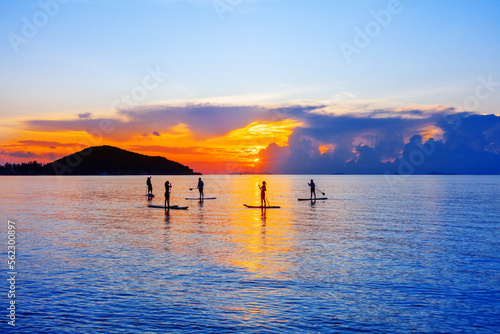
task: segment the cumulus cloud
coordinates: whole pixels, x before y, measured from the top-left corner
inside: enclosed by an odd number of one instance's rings
[[[224,135],[247,126],[253,122],[268,122],[293,120],[302,125],[295,128],[286,145],[273,143],[259,153],[260,171],[279,173],[464,173],[472,174],[499,173],[500,135],[500,116],[467,113],[457,113],[452,107],[426,108],[380,109],[358,113],[336,115],[332,111],[332,107],[323,105],[301,105],[272,107],[264,106],[239,106],[204,104],[189,104],[181,106],[147,106],[117,111],[115,118],[100,119],[82,118],[71,120],[32,120],[26,122],[28,129],[38,131],[85,131],[92,135],[103,128],[108,129],[99,133],[106,139],[125,142],[134,137],[167,134],[179,127],[193,138],[200,141]],[[432,147],[432,153],[426,152],[426,147]],[[200,150],[187,149],[191,154]],[[172,147],[164,150],[172,152]]]
[[[355,116],[314,115],[308,119],[309,127],[297,127],[290,137],[287,147],[280,147],[275,144],[270,145],[259,153],[259,159],[262,163],[261,169],[276,173],[344,173],[367,174],[418,174],[439,173],[462,174],[500,174],[500,116],[446,112],[428,113],[415,110],[402,116],[388,111],[379,111],[361,117]],[[441,140],[430,138],[425,142],[419,132],[429,126],[440,127],[444,133]],[[321,153],[319,148],[322,144],[335,149]],[[382,118],[377,116],[384,114]]]

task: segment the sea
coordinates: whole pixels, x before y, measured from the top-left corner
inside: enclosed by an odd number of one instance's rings
[[[0,294],[0,332],[33,333],[500,333],[500,176],[452,176],[252,175],[203,175],[206,197],[217,197],[203,202],[184,199],[198,196],[196,188],[199,176],[164,176],[152,175],[154,199],[146,198],[146,176],[0,176],[1,242],[2,256]],[[190,206],[187,210],[164,210],[147,206],[164,204],[164,183],[168,179],[172,184],[171,205]],[[261,181],[267,181],[267,197],[270,204],[281,208],[264,210],[247,208],[242,204],[259,205]],[[313,202],[296,200],[310,197],[308,183],[312,178],[315,182],[318,196],[329,200]]]

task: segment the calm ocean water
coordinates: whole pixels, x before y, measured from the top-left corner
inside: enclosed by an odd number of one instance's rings
[[[0,177],[1,230],[4,258],[7,253],[7,219],[14,221],[17,227],[16,333],[125,333],[129,332],[228,333],[270,333],[293,332],[316,333],[500,333],[500,176],[410,176],[394,182],[382,176],[313,176],[317,186],[330,200],[314,203],[297,201],[297,197],[308,197],[308,176],[267,176],[203,176],[206,196],[218,199],[201,203],[183,200],[196,194],[196,176],[152,176],[155,198],[149,202],[145,196],[146,176],[56,177]],[[187,211],[173,211],[167,216],[162,209],[147,208],[148,204],[163,205],[163,184],[166,179],[173,183],[172,204],[190,205]],[[268,210],[264,216],[260,210],[243,208],[243,203],[257,204],[259,200],[258,182],[268,182],[268,199],[272,205],[281,205],[282,209]],[[7,330],[7,264],[4,260],[1,289],[2,331]]]

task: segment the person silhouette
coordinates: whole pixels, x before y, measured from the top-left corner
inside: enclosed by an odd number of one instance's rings
[[[166,181],[165,184],[165,195],[164,193],[165,199],[165,208],[166,210],[170,208],[170,196],[172,185],[168,182],[170,181]]]
[[[310,197],[311,201],[313,198],[313,194],[314,196],[314,200],[316,200],[316,191],[315,193],[316,186],[312,178],[310,183],[308,183],[308,186],[310,186],[310,193],[311,191]]]
[[[200,176],[197,187],[199,191],[200,201],[200,202],[203,201],[204,197],[204,193],[203,190],[204,186],[204,182],[200,179],[202,178]]]
[[[148,196],[150,193],[151,195],[153,190],[151,181],[151,177],[152,176],[148,177],[146,182],[147,184],[147,190]]]
[[[265,193],[267,189],[266,185],[266,181],[263,181],[262,184],[262,186],[259,185],[259,189],[261,190],[261,207],[265,207],[266,205],[266,197]]]

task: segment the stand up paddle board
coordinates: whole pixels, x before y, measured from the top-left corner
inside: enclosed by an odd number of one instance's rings
[[[250,208],[268,209],[276,209],[281,207],[279,206],[255,206],[244,204],[243,204],[245,207]]]
[[[211,197],[202,199],[203,200],[214,200],[217,198],[215,197]],[[198,198],[185,198],[185,200],[201,200]]]
[[[155,197],[155,195],[151,194],[146,194],[145,196],[153,198],[151,197]]]
[[[169,209],[178,210],[187,210],[188,208],[188,206],[180,207],[178,205],[168,206]],[[149,208],[158,208],[165,209],[168,207],[164,206],[152,205],[148,205]]]
[[[298,201],[313,201],[326,200],[329,198],[324,197],[326,198],[318,198],[314,199],[306,198],[298,198]]]

